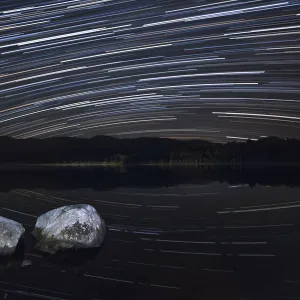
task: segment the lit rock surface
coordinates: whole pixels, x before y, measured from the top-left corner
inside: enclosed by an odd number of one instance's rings
[[[17,222],[0,216],[0,255],[6,255],[13,254],[15,251],[20,239],[25,231],[24,227],[19,223]]]
[[[77,205],[73,205],[61,207],[50,211],[40,216],[37,220],[33,233],[37,242],[35,247],[39,250],[50,253],[55,253],[59,250],[65,250],[72,249],[100,247],[106,232],[106,227],[104,221],[92,206],[84,204],[79,204]]]

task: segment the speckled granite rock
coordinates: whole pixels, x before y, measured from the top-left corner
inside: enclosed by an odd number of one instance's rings
[[[0,216],[0,255],[9,255],[14,253],[21,237],[22,237],[25,231],[24,227],[19,223],[10,219],[5,218]]]
[[[92,206],[85,204],[80,204],[76,205],[73,205],[61,207],[50,211],[42,215],[38,218],[32,233],[36,239],[36,244],[35,248],[41,251],[49,253],[55,253],[60,250],[100,247],[106,232],[106,228],[104,220],[99,215],[96,210]]]

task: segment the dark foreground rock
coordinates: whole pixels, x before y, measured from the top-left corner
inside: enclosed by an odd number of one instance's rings
[[[0,216],[0,255],[10,255],[14,253],[25,231],[24,227],[19,223],[10,219],[5,218]]]
[[[84,204],[80,204],[76,205],[73,205],[61,207],[50,211],[42,215],[38,218],[32,233],[36,240],[35,249],[52,254],[60,250],[65,251],[63,250],[86,248],[93,248],[100,247],[103,241],[106,231],[105,221],[103,220],[92,206]]]

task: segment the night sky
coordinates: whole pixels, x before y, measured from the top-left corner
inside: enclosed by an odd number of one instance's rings
[[[94,0],[52,1],[0,0],[0,134],[18,138],[43,138],[56,136],[91,137],[95,135],[111,135],[122,138],[127,137],[152,136],[186,139],[196,138],[221,142],[251,138],[255,140],[265,136],[300,137],[300,1],[228,0],[219,1],[159,0]]]

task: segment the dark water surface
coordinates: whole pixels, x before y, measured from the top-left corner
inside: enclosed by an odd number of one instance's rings
[[[219,299],[241,300],[274,299],[300,299],[300,174],[298,169],[263,168],[244,171],[220,170],[193,170],[183,169],[167,170],[149,169],[111,171],[95,170],[60,170],[2,171],[0,189],[1,215],[21,222],[26,229],[25,248],[20,257],[2,263],[0,271],[0,299]],[[109,230],[102,248],[97,252],[63,254],[54,258],[41,255],[33,250],[30,235],[37,217],[43,213],[57,207],[78,203],[88,203],[94,206],[105,220]]]

